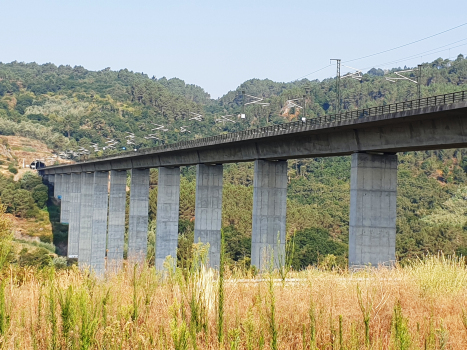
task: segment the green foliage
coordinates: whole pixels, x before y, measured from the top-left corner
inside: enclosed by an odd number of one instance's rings
[[[239,261],[246,258],[251,256],[251,237],[245,235],[239,232],[233,225],[224,227],[223,231],[226,257],[230,258],[234,261]]]
[[[32,172],[33,171],[27,171],[23,176],[19,182],[20,182],[20,186],[21,188],[29,191],[33,190],[36,186],[41,185],[42,185],[42,178],[38,175]]]
[[[0,284],[0,336],[5,337],[9,327],[10,323],[10,317],[8,307],[6,303],[5,296],[5,290],[6,280],[3,280]]]
[[[34,266],[39,268],[43,268],[51,265],[52,261],[52,255],[49,250],[40,247],[30,250],[24,248],[20,251],[18,261],[19,266]]]
[[[59,256],[58,257],[54,257],[50,263],[50,266],[53,266],[56,270],[65,269],[68,265],[67,259],[65,257]]]
[[[18,169],[12,164],[9,164],[8,168],[9,172],[13,174],[17,174],[18,173]]]
[[[4,268],[8,265],[11,258],[12,252],[12,233],[11,229],[12,227],[12,223],[10,219],[5,215],[6,207],[5,205],[0,203],[0,272],[2,272]]]
[[[309,228],[297,232],[295,235],[295,250],[292,263],[295,269],[300,269],[308,266],[309,265],[316,265],[320,260],[325,258],[329,254],[333,254],[339,257],[341,262],[339,265],[345,265],[345,256],[347,253],[347,245],[343,243],[333,240],[330,236],[327,230],[319,228]]]
[[[48,187],[45,185],[41,184],[34,187],[34,188],[32,192],[32,196],[35,202],[39,208],[44,208],[47,202],[48,198]]]
[[[400,301],[397,301],[394,310],[393,318],[392,323],[393,330],[392,330],[395,349],[400,350],[409,350],[412,342],[410,335],[409,327],[407,318],[402,315],[402,309]]]
[[[17,216],[24,217],[34,217],[36,213],[37,208],[35,205],[31,192],[21,189],[17,189],[13,186],[9,186],[2,191],[1,194],[2,201],[7,205],[7,211]]]

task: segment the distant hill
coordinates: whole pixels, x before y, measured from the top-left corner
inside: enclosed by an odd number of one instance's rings
[[[91,143],[96,143],[101,150],[111,138],[117,141],[116,150],[108,149],[104,152],[117,152],[123,148],[138,148],[208,136],[297,119],[305,112],[299,108],[291,108],[285,102],[289,99],[301,99],[296,102],[302,106],[306,86],[310,89],[306,99],[307,117],[314,118],[336,111],[336,95],[334,79],[308,81],[307,79],[286,83],[275,82],[268,79],[250,79],[215,101],[201,87],[185,83],[182,79],[150,78],[145,74],[125,70],[113,71],[108,68],[98,71],[90,71],[80,66],[56,66],[50,63],[41,65],[34,63],[0,63],[0,118],[22,124],[21,130],[13,131],[11,125],[0,130],[2,134],[19,134],[24,129],[32,130],[28,137],[40,138],[34,125],[42,125],[42,139],[57,150],[76,149],[80,146],[91,149]],[[364,75],[361,81],[348,78],[341,79],[342,109],[347,110],[364,108],[416,98],[416,85],[410,81],[388,82],[385,77],[402,68],[385,71],[374,68]],[[438,59],[423,66],[422,92],[426,96],[467,89],[467,60],[460,54],[455,61]],[[246,94],[265,99],[269,106],[251,104],[246,107],[247,118],[243,120],[237,119],[242,107],[242,89]],[[215,123],[220,115],[231,114],[236,122]],[[203,122],[191,119],[198,114],[203,115]],[[128,133],[134,133],[133,141],[127,143]],[[248,96],[246,102],[254,101]]]

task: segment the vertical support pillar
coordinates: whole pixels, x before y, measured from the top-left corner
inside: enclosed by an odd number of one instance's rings
[[[62,176],[61,174],[57,174],[55,175],[54,184],[54,198],[58,199],[58,197],[60,194],[60,188]]]
[[[396,216],[397,179],[397,155],[380,155],[361,153],[354,153],[351,160],[350,213],[349,238],[349,267],[356,267],[369,264],[376,266],[383,264],[387,265],[395,262]]]
[[[177,260],[178,233],[179,208],[180,186],[180,168],[167,168],[161,167],[159,170],[158,187],[157,208],[157,217],[155,259],[156,270],[163,270],[163,264],[168,255]]]
[[[149,169],[131,169],[130,201],[129,226],[128,260],[129,260],[135,263],[142,263],[146,260],[147,248],[148,214],[149,188]]]
[[[61,196],[60,217],[60,222],[65,224],[69,224],[70,218],[70,195],[71,179],[71,175],[69,174],[62,174],[61,177],[61,182],[60,187],[61,191],[60,196]]]
[[[102,276],[105,271],[105,253],[106,249],[107,227],[108,192],[108,184],[109,174],[106,170],[105,172],[94,172],[92,205],[92,232],[90,265],[92,270],[98,275]]]
[[[78,258],[79,248],[80,219],[80,211],[81,189],[81,173],[72,173],[70,177],[69,206],[70,210],[68,237],[68,247],[67,254],[69,258]],[[63,181],[63,174],[62,179]]]
[[[54,186],[55,178],[55,174],[50,174],[43,177],[48,179],[47,180],[49,184],[49,185]]]
[[[112,170],[110,173],[109,215],[108,221],[107,264],[108,270],[115,272],[122,267],[124,247],[125,219],[126,211],[126,195],[127,173],[126,171],[118,171]]]
[[[222,213],[223,168],[223,165],[213,165],[197,164],[196,186],[195,215],[194,242],[209,243],[209,247],[208,262],[211,267],[218,268],[220,263],[220,252]]]
[[[81,175],[81,185],[80,208],[80,217],[79,240],[79,265],[81,268],[86,267],[90,267],[91,261],[92,230],[93,210],[93,195],[94,185],[93,187],[94,174],[83,172]]]
[[[254,177],[253,207],[252,228],[252,237],[251,264],[260,269],[266,269],[271,262],[277,267],[285,263],[286,223],[287,187],[287,161],[275,161],[255,160]]]

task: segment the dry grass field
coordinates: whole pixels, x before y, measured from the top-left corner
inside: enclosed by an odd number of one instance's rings
[[[3,273],[0,296],[0,344],[3,349],[350,349],[467,349],[467,271],[463,259],[439,257],[426,257],[405,267],[385,268],[356,272],[307,270],[300,272],[288,272],[287,276],[276,271],[254,276],[236,271],[226,271],[222,279],[216,273],[196,263],[189,271],[178,269],[162,276],[149,267],[129,267],[117,274],[103,278],[83,273],[75,268],[64,270],[39,270],[11,266]]]

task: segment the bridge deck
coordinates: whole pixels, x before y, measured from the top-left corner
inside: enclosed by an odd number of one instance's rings
[[[222,163],[248,161],[259,159],[280,159],[345,155],[360,151],[391,152],[460,147],[467,147],[467,118],[463,118],[467,112],[467,91],[453,93],[371,108],[347,112],[296,122],[281,124],[195,140],[186,141],[98,158],[71,165],[54,166],[44,169],[44,173],[64,173],[86,171],[113,170],[136,168],[189,165],[203,163]]]

